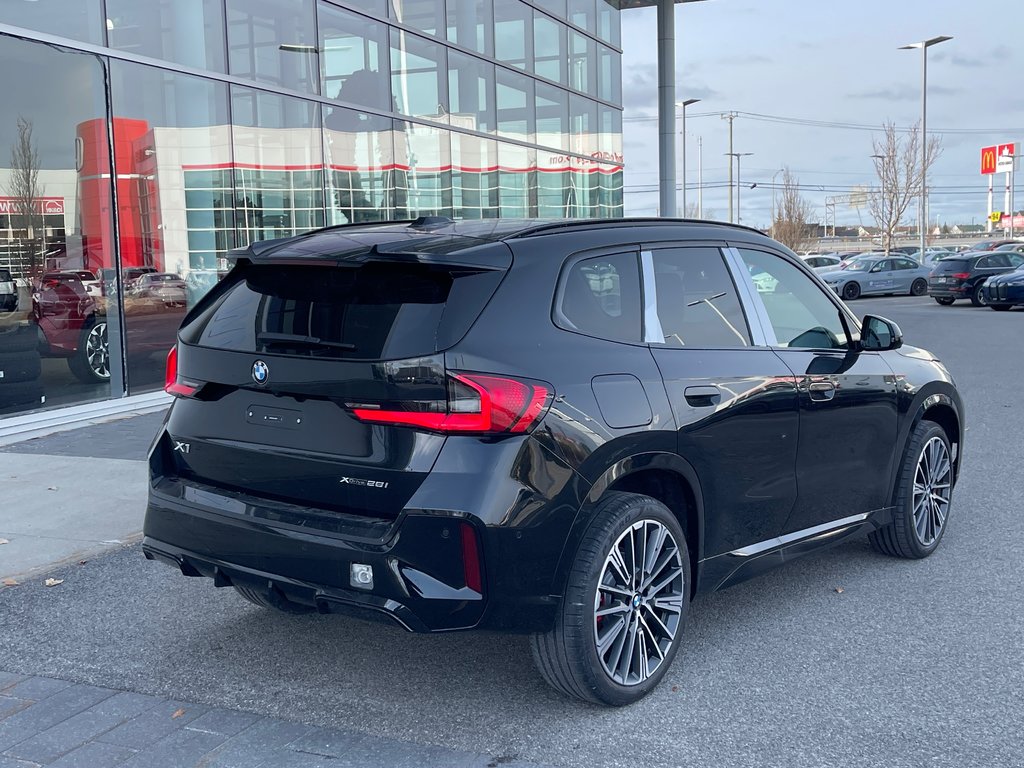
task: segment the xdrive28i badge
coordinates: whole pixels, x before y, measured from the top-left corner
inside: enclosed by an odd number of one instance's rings
[[[258,360],[253,363],[251,375],[254,381],[258,384],[265,384],[269,378],[269,367],[263,360]]]

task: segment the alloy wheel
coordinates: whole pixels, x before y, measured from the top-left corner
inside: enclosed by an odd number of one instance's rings
[[[640,685],[653,674],[665,660],[678,632],[686,586],[682,559],[678,544],[669,529],[658,521],[646,519],[635,522],[618,537],[608,553],[601,571],[594,602],[594,639],[598,656],[605,672],[614,682],[626,686]]]
[[[89,331],[85,341],[85,359],[90,370],[98,379],[110,379],[108,332],[107,322],[98,322]]]
[[[914,477],[913,496],[913,518],[915,533],[920,543],[926,547],[931,546],[939,537],[947,518],[951,496],[952,466],[947,445],[940,437],[934,436],[924,446],[919,457]]]

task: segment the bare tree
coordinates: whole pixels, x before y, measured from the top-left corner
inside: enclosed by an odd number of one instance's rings
[[[872,139],[875,168],[879,179],[880,188],[870,195],[868,204],[869,210],[880,231],[885,252],[889,254],[897,230],[901,225],[911,201],[921,196],[922,183],[928,170],[941,154],[941,139],[935,135],[929,138],[924,166],[921,161],[921,141],[920,126],[917,122],[902,136],[893,123],[888,122],[883,125],[883,135]]]
[[[810,203],[799,192],[799,179],[793,175],[789,168],[785,166],[782,177],[782,187],[777,200],[775,218],[772,225],[772,237],[794,251],[803,250],[813,238],[816,226],[810,221],[813,209]]]
[[[42,237],[44,233],[41,199],[44,195],[44,190],[38,181],[40,162],[33,136],[33,122],[20,116],[17,120],[18,137],[11,149],[11,166],[12,172],[7,193],[14,199],[14,210],[13,221],[14,227],[25,231],[28,253],[29,274],[34,276],[37,271],[37,258],[42,249],[36,247],[34,241],[37,235]]]
[[[700,215],[700,210],[697,202],[688,202],[684,214],[684,218],[691,219],[716,220],[716,213],[714,209],[704,208],[703,215]]]

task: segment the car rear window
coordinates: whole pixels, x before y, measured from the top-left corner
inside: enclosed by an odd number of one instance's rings
[[[463,337],[494,292],[504,272],[500,270],[479,270],[450,266],[372,262],[358,267],[267,265],[247,265],[229,279],[227,290],[197,307],[197,312],[181,331],[183,340],[206,347],[235,351],[333,359],[390,360],[433,354],[447,348]]]
[[[969,271],[972,260],[956,259],[943,259],[936,263],[936,271],[943,272],[956,272]]]

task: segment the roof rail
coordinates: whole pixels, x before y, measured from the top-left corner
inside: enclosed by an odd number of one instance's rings
[[[682,224],[712,226],[745,231],[768,237],[765,233],[755,228],[744,225],[711,220],[679,218],[647,217],[625,217],[616,219],[580,219],[558,220],[545,223],[539,223],[511,236],[512,238],[527,237],[557,230],[570,230],[581,227],[585,227],[589,229],[598,228],[612,228],[637,225],[652,226],[671,224]]]

